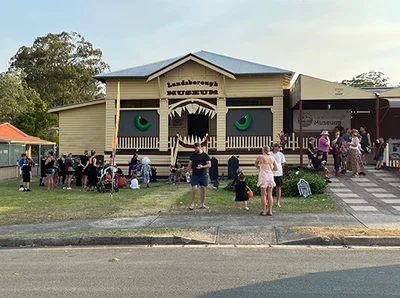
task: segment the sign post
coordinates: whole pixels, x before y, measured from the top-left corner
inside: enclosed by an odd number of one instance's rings
[[[297,185],[299,193],[299,197],[305,197],[305,198],[312,195],[311,190],[309,184],[306,180],[302,179],[300,179]]]

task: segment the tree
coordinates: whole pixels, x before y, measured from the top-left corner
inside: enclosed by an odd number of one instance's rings
[[[350,80],[344,80],[340,83],[347,85],[347,86],[358,87],[387,87],[390,81],[388,77],[386,77],[384,73],[380,72],[372,71],[370,71],[366,73],[363,73],[355,77],[354,77]]]
[[[33,102],[33,108],[29,109],[23,114],[18,117],[13,121],[13,125],[29,135],[35,136],[51,141],[58,142],[58,132],[56,128],[58,124],[58,118],[56,114],[51,114],[47,112],[47,106],[45,102],[39,98]]]
[[[22,71],[8,71],[0,74],[0,122],[13,122],[17,118],[29,110],[33,108],[33,102],[40,99],[39,95],[31,88],[27,85],[24,79],[25,75]]]
[[[102,84],[93,78],[94,75],[104,72],[110,68],[102,59],[102,50],[93,48],[91,43],[85,40],[83,36],[75,32],[68,33],[64,32],[58,34],[50,34],[36,38],[32,46],[28,47],[24,46],[20,47],[16,54],[11,58],[10,65],[10,70],[21,69],[27,74],[26,81],[29,86],[39,93],[42,100],[50,107],[90,100],[103,96],[103,91]]]

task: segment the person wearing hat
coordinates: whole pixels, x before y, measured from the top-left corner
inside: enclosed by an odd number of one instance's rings
[[[329,133],[327,130],[323,130],[320,134],[320,137],[318,141],[318,150],[322,152],[323,153],[322,157],[322,161],[327,161],[327,156],[330,149],[331,143],[330,145]]]
[[[364,172],[364,166],[362,158],[360,141],[360,137],[359,133],[357,129],[353,129],[352,132],[352,139],[350,144],[349,145],[349,149],[348,160],[347,169],[353,172],[353,177],[358,177],[361,172]]]
[[[277,143],[272,144],[272,149],[270,153],[270,156],[274,158],[276,162],[277,166],[277,170],[273,172],[275,184],[276,184],[276,203],[277,207],[280,207],[281,192],[281,188],[283,184],[283,167],[286,163],[286,160],[284,155],[281,151],[281,144]]]
[[[207,169],[211,167],[211,162],[210,158],[208,154],[202,151],[200,144],[197,141],[194,145],[194,153],[190,156],[190,160],[188,166],[188,171],[191,176],[191,180],[192,192],[191,191],[192,202],[189,208],[192,211],[195,207],[195,203],[197,188],[199,184],[200,186],[201,193],[200,200],[200,208],[207,209],[208,207],[204,204],[206,195],[206,188],[208,185],[208,180]]]

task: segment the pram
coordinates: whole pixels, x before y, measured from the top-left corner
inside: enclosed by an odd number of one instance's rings
[[[114,172],[114,187],[112,187],[113,183],[112,174],[113,170],[115,172],[115,167],[107,166],[102,168],[101,168],[99,172],[98,173],[98,181],[97,188],[98,192],[106,193],[104,192],[109,191],[115,190],[113,191],[118,193],[119,189],[116,182],[119,174]]]

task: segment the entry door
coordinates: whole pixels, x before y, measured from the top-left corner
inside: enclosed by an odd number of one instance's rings
[[[207,116],[203,115],[189,114],[188,117],[188,136],[192,135],[197,136],[201,138],[205,137],[206,133],[210,132],[209,131],[209,119]]]

